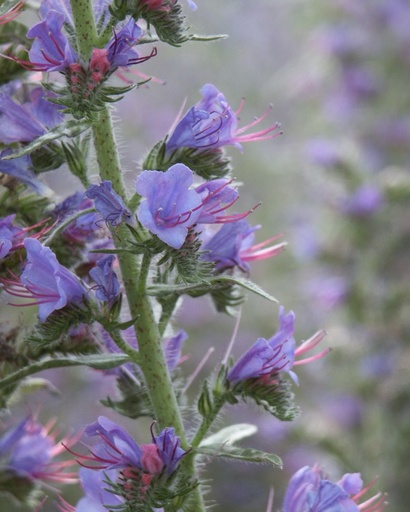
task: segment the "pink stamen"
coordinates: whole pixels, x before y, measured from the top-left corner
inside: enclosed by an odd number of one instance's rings
[[[270,104],[268,108],[259,118],[255,118],[254,121],[243,127],[237,130],[237,134],[240,134],[246,131],[262,121],[264,119],[265,119],[272,109],[274,107]],[[238,114],[242,108],[244,104],[244,99],[242,99],[240,106],[240,110],[239,110],[235,113]],[[278,123],[275,123],[276,126],[278,126]]]
[[[295,360],[293,364],[294,366],[306,364],[311,362],[322,358],[330,352],[331,350],[329,347],[316,355],[300,360],[296,361]]]
[[[312,337],[302,343],[295,351],[295,356],[298,356],[314,348],[324,339],[327,334],[328,333],[324,330],[319,330],[321,331],[316,332]]]
[[[256,260],[269,258],[275,256],[279,254],[284,250],[287,245],[287,242],[282,242],[282,243],[259,251],[253,252],[253,247],[247,250],[240,253],[241,259],[245,261],[252,261]]]

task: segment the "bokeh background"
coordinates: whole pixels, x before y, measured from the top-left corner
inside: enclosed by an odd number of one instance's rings
[[[223,92],[233,108],[246,98],[240,120],[245,124],[263,113],[270,104],[274,106],[265,123],[281,122],[284,134],[270,141],[246,144],[242,154],[234,148],[229,148],[238,181],[243,182],[239,209],[247,209],[262,200],[262,204],[248,220],[263,227],[257,232],[258,242],[281,232],[289,244],[286,252],[272,259],[252,264],[251,277],[287,308],[296,311],[296,341],[308,338],[321,327],[329,333],[325,341],[333,350],[326,358],[297,369],[301,386],[294,389],[302,415],[288,425],[266,416],[254,406],[238,405],[227,410],[219,425],[244,422],[257,424],[260,432],[243,444],[279,454],[284,462],[284,470],[226,461],[208,461],[204,475],[212,481],[209,499],[215,501],[214,512],[265,510],[270,486],[275,490],[274,510],[279,510],[288,479],[301,465],[319,463],[336,481],[343,473],[360,471],[366,483],[379,476],[378,487],[388,492],[391,511],[406,511],[410,500],[408,461],[410,457],[410,357],[409,345],[410,315],[409,288],[410,196],[410,95],[408,86],[410,71],[410,3],[406,0],[253,0],[199,0],[196,13],[186,9],[192,31],[202,34],[229,34],[227,39],[210,43],[189,42],[180,48],[158,46],[158,56],[143,65],[142,71],[159,79],[132,92],[118,105],[115,116],[125,176],[131,190],[145,152],[167,133],[186,97],[188,106],[198,101],[200,87],[210,81]],[[90,369],[46,374],[61,393],[42,391],[29,398],[23,409],[41,407],[40,417],[59,416],[61,431],[80,428],[103,412],[130,429],[139,442],[147,442],[148,422],[137,425],[103,409],[98,403],[113,389],[114,380]],[[174,323],[189,333],[186,351],[190,356],[181,369],[189,375],[211,346],[216,349],[201,375],[202,379],[220,362],[233,331],[234,319],[216,314],[207,299],[188,300],[181,306]],[[233,354],[239,355],[259,337],[269,338],[277,328],[278,306],[253,295],[247,297]],[[74,177],[66,176],[62,193],[79,186]],[[61,185],[60,170],[49,177],[50,185]],[[68,491],[63,494],[72,504],[80,494]],[[191,388],[192,399],[199,391],[200,379]],[[56,510],[51,498],[43,510]],[[4,510],[19,510],[9,503]]]

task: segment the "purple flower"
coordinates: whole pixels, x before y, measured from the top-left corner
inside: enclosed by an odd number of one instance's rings
[[[135,50],[131,48],[134,46],[142,36],[143,32],[132,17],[117,33],[114,29],[114,35],[106,46],[107,52],[107,58],[110,64],[112,70],[120,67],[127,67],[133,64],[140,62],[140,58]],[[145,58],[141,58],[141,59],[145,60]]]
[[[279,313],[279,328],[275,335],[268,340],[260,337],[235,364],[228,373],[228,380],[233,384],[249,379],[254,378],[269,377],[273,374],[283,371],[289,372],[294,363],[295,341],[293,336],[295,316],[292,310],[287,315],[284,309],[281,305]]]
[[[9,144],[16,142],[29,142],[42,135],[50,128],[52,128],[62,121],[63,116],[59,111],[61,107],[52,103],[47,100],[48,94],[40,87],[34,88],[31,92],[28,101],[18,104],[12,100],[10,93],[10,88],[3,86],[0,90],[0,143]]]
[[[80,216],[73,221],[65,228],[63,233],[64,237],[71,242],[83,244],[85,242],[91,242],[95,240],[98,229],[98,221],[102,219],[98,214],[92,212]],[[56,206],[53,213],[57,220],[57,222],[62,222],[68,218],[83,210],[93,207],[93,201],[87,198],[84,192],[77,192],[69,196],[62,202]]]
[[[123,504],[125,500],[119,496],[110,491],[107,481],[115,482],[118,478],[118,470],[101,470],[97,471],[84,467],[79,470],[79,475],[81,483],[85,496],[79,500],[75,509],[67,507],[61,510],[80,512],[107,512],[107,507],[112,507],[115,509]]]
[[[379,493],[361,504],[357,503],[360,498],[372,485],[372,484],[362,490],[363,484],[360,473],[346,473],[338,483],[334,483],[324,477],[319,468],[313,467],[305,466],[294,474],[289,483],[284,500],[283,508],[283,512],[359,512],[359,510],[363,512],[382,512],[385,508],[385,495]]]
[[[64,442],[69,445],[76,441],[74,438],[61,441],[56,444],[54,436],[50,435],[49,431],[30,416],[28,416],[13,428],[6,432],[0,438],[0,473],[7,473],[31,480],[50,480],[64,482],[73,482],[77,480],[73,478],[73,473],[65,473],[62,471],[66,464],[53,462],[53,458],[58,454],[63,451],[61,442]]]
[[[119,297],[120,291],[120,286],[116,274],[113,269],[113,263],[115,259],[115,255],[108,255],[98,261],[96,267],[90,270],[89,274],[97,285],[96,292],[97,299],[108,303],[112,303]]]
[[[85,427],[85,434],[90,437],[99,436],[101,441],[92,448],[91,455],[84,458],[101,464],[93,469],[120,469],[124,475],[127,469],[127,475],[136,477],[138,473],[161,474],[163,469],[168,476],[175,470],[179,461],[186,453],[180,446],[180,438],[176,436],[173,428],[166,428],[157,436],[152,435],[152,443],[147,445],[138,445],[124,429],[104,416],[100,416],[97,421]]]
[[[187,333],[183,330],[180,330],[178,333],[171,337],[164,340],[164,348],[165,358],[167,363],[168,369],[171,373],[173,372],[180,362],[181,354],[181,350],[183,345],[188,337]]]
[[[126,207],[122,199],[113,189],[111,181],[105,180],[99,185],[92,185],[87,189],[86,194],[87,197],[94,200],[96,209],[107,223],[114,227],[118,226],[121,222],[125,221],[126,222],[131,220],[131,213]]]
[[[76,276],[66,268],[59,263],[55,255],[49,248],[42,245],[38,240],[32,238],[28,238],[23,242],[27,252],[27,262],[19,281],[14,281],[2,280],[5,290],[12,295],[24,298],[29,298],[33,300],[32,304],[39,305],[39,317],[43,323],[51,313],[62,308],[71,303],[75,304],[79,304],[84,301],[84,297],[87,291]]]
[[[353,216],[362,217],[370,216],[380,210],[383,205],[383,195],[377,187],[370,185],[362,185],[353,192],[348,199],[345,200],[341,206],[342,211]]]
[[[0,172],[9,175],[28,186],[40,195],[51,195],[52,193],[48,187],[38,179],[32,170],[32,163],[29,155],[25,155],[21,157],[8,160],[3,160],[3,157],[8,156],[14,152],[9,148],[4,150],[0,154]]]
[[[200,149],[216,148],[228,145],[233,145],[242,150],[241,142],[262,140],[274,137],[273,133],[278,127],[278,123],[265,129],[245,136],[244,132],[266,117],[267,112],[260,118],[240,129],[237,128],[237,114],[232,110],[223,94],[213,84],[206,84],[201,88],[202,100],[188,110],[184,117],[179,121],[166,144],[168,152],[184,147]]]
[[[31,64],[30,69],[38,71],[47,72],[58,71],[65,72],[69,66],[78,60],[77,55],[71,46],[67,38],[62,32],[62,28],[65,21],[65,14],[53,10],[49,10],[45,19],[31,28],[27,33],[27,37],[35,39],[30,49],[29,56]]]
[[[9,253],[16,245],[21,239],[19,235],[22,233],[22,229],[12,224],[15,218],[15,213],[4,218],[0,219],[0,260],[9,254]]]
[[[156,445],[158,449],[159,455],[164,465],[166,474],[169,475],[174,472],[179,462],[186,453],[180,446],[180,439],[177,435],[176,437],[174,428],[166,428],[157,436],[153,436],[153,441]]]
[[[247,262],[272,257],[282,252],[286,245],[286,242],[267,247],[267,245],[279,237],[274,237],[256,245],[252,245],[254,240],[254,232],[260,228],[260,226],[251,227],[246,220],[239,220],[225,225],[204,244],[202,259],[214,262],[217,270],[225,270],[236,266],[244,272],[248,272],[250,268]]]
[[[156,235],[164,242],[177,250],[183,245],[189,229],[199,219],[202,202],[200,195],[194,190],[190,189],[193,182],[193,172],[183,164],[175,164],[169,168],[167,172],[153,171],[143,171],[138,177],[136,183],[136,191],[145,198],[141,203],[137,213],[138,220],[142,225]]]
[[[223,213],[239,198],[237,190],[229,186],[232,180],[222,179],[208,181],[192,189],[193,173],[189,168],[182,164],[174,164],[166,172],[154,171],[143,171],[138,178],[136,185],[137,192],[146,198],[141,204],[137,214],[138,219],[144,227],[148,229],[166,243],[176,249],[180,248],[184,242],[190,227],[197,223],[222,223],[235,222],[249,215],[253,209],[243,213],[230,215]]]
[[[295,314],[291,310],[287,315],[282,305],[279,310],[279,328],[272,338],[268,339],[260,338],[250,347],[234,365],[230,370],[227,376],[228,380],[234,385],[249,379],[260,379],[269,383],[272,376],[276,376],[280,371],[284,371],[288,373],[295,382],[298,383],[298,377],[291,369],[295,365],[305,364],[315,360],[321,358],[329,352],[328,348],[315,355],[295,362],[295,357],[310,351],[322,341],[326,333],[323,331],[319,331],[297,348],[295,348],[294,330]]]

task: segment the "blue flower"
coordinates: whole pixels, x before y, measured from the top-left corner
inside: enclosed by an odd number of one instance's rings
[[[0,90],[0,143],[9,144],[16,142],[29,142],[42,135],[49,129],[62,122],[63,116],[59,111],[61,107],[52,103],[47,100],[48,95],[41,87],[37,87],[31,90],[29,98],[21,104],[16,103],[11,97],[12,93],[18,91],[8,87],[2,87]]]
[[[179,121],[170,137],[166,143],[166,148],[168,152],[184,147],[200,149],[216,148],[228,145],[233,145],[241,150],[241,142],[263,140],[275,137],[279,133],[274,133],[280,126],[276,123],[263,130],[246,135],[245,132],[266,117],[268,110],[258,119],[246,126],[238,129],[237,113],[232,110],[223,94],[213,84],[206,84],[201,88],[202,100],[188,110],[184,117]]]
[[[115,255],[107,255],[97,262],[97,266],[90,270],[89,274],[97,285],[96,292],[97,299],[108,303],[113,303],[118,298],[120,291],[120,286],[116,274],[113,269],[113,263],[115,259]]]
[[[279,237],[273,237],[253,246],[254,236],[254,232],[261,227],[257,226],[252,227],[247,221],[240,219],[239,220],[226,224],[204,244],[202,259],[214,262],[216,270],[224,270],[232,268],[236,266],[244,272],[248,272],[250,269],[248,262],[272,257],[282,252],[287,244],[283,242],[275,245],[267,246]]]
[[[131,214],[125,205],[122,199],[113,189],[111,181],[105,180],[99,185],[92,185],[87,189],[86,194],[87,197],[94,200],[96,209],[107,223],[114,227],[118,226],[122,221],[130,221],[131,217]]]
[[[25,238],[24,243],[27,254],[27,262],[19,281],[2,280],[3,286],[8,293],[15,296],[34,300],[31,304],[39,306],[39,317],[43,323],[51,313],[64,307],[69,304],[79,304],[83,302],[87,291],[76,276],[66,268],[59,263],[54,253],[49,248],[44,246],[37,240],[33,238]]]
[[[32,164],[30,156],[26,155],[8,160],[2,158],[14,153],[10,148],[3,150],[0,154],[0,172],[9,175],[28,186],[40,195],[51,195],[52,191],[43,183],[38,179],[32,170]]]
[[[45,72],[49,72],[56,71],[65,72],[69,66],[77,61],[78,57],[67,38],[62,32],[62,28],[65,21],[65,14],[53,10],[49,10],[45,19],[31,28],[27,33],[27,37],[35,39],[29,53],[31,65],[30,69]]]
[[[385,508],[385,495],[379,493],[363,503],[359,504],[359,498],[373,485],[371,484],[362,490],[363,482],[359,473],[346,473],[338,483],[334,483],[324,477],[319,468],[306,466],[295,473],[290,480],[284,499],[283,512],[357,512],[361,511],[382,512]]]
[[[28,416],[14,427],[3,434],[0,438],[0,474],[13,475],[33,481],[36,480],[46,480],[66,482],[74,482],[73,474],[65,473],[61,470],[68,464],[64,463],[59,464],[53,461],[53,458],[62,451],[62,442],[72,444],[75,440],[74,438],[66,439],[56,443],[54,438],[45,427],[38,423],[32,416]]]
[[[190,189],[193,182],[193,172],[183,164],[175,164],[169,168],[167,172],[153,171],[143,171],[138,177],[136,183],[136,191],[145,198],[142,202],[137,212],[139,222],[171,247],[178,249],[183,245],[189,229],[199,219],[202,202],[200,195],[194,190]]]
[[[294,326],[295,316],[292,310],[287,315],[284,309],[281,305],[279,313],[279,328],[273,337],[268,340],[260,338],[247,350],[231,369],[228,374],[228,380],[234,385],[244,380],[255,378],[267,378],[281,371],[286,371],[292,374],[290,370],[293,365],[295,352]]]
[[[180,446],[180,439],[177,435],[176,437],[174,428],[166,428],[157,436],[153,436],[153,441],[158,448],[159,455],[164,465],[166,474],[169,475],[174,472],[179,462],[186,453]]]
[[[114,35],[110,40],[106,47],[108,51],[107,54],[107,58],[110,64],[112,70],[120,67],[126,67],[139,62],[140,58],[137,52],[131,48],[133,47],[142,36],[143,32],[140,27],[136,24],[135,20],[131,18],[118,32],[114,31]]]

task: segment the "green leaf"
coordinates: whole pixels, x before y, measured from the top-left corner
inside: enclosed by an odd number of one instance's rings
[[[261,463],[269,463],[280,468],[284,466],[279,456],[254,449],[248,448],[244,448],[228,445],[214,444],[212,445],[202,446],[194,448],[195,452],[215,457],[224,457],[248,462]]]
[[[227,445],[231,445],[240,440],[244,438],[249,437],[256,433],[258,429],[255,425],[243,423],[226,427],[206,438],[201,442],[200,447],[206,447],[219,444]]]
[[[223,39],[227,39],[229,36],[225,34],[205,35],[194,34],[190,34],[189,36],[189,40],[191,41],[195,41],[206,42],[219,40]]]
[[[251,281],[240,277],[221,276],[210,278],[207,282],[188,284],[179,284],[175,285],[171,284],[159,284],[151,286],[147,289],[147,294],[154,296],[164,296],[170,294],[175,294],[179,295],[186,294],[197,294],[206,293],[218,288],[222,288],[228,285],[237,285],[265,298],[273,302],[279,302],[275,298]]]
[[[83,120],[75,120],[73,119],[55,127],[26,146],[19,151],[5,157],[3,157],[3,160],[14,159],[28,154],[53,141],[62,137],[74,137],[79,135],[90,127],[90,123]]]
[[[131,360],[126,354],[90,354],[92,355],[67,356],[63,356],[52,358],[46,358],[23,368],[11,374],[0,380],[0,389],[7,387],[19,381],[28,376],[42,371],[47,369],[83,365],[91,367],[95,369],[102,369],[104,370],[114,368]]]

